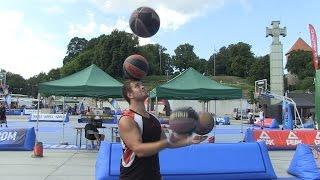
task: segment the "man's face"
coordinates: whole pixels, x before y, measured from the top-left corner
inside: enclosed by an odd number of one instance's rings
[[[145,101],[145,100],[148,96],[148,95],[142,82],[140,81],[134,81],[130,83],[131,91],[132,92],[128,92],[128,97],[131,99],[133,99],[137,101]]]

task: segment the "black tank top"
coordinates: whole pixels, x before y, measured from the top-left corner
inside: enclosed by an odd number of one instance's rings
[[[122,159],[120,165],[120,180],[161,180],[160,168],[159,161],[158,153],[154,155],[147,157],[139,157],[134,154],[130,149],[126,147],[123,142],[123,154]],[[143,143],[153,142],[161,140],[161,127],[160,123],[151,113],[149,118],[144,117],[137,113],[132,110],[128,111],[123,116],[131,116],[133,121],[136,115],[142,117],[143,128],[142,135],[142,139]]]

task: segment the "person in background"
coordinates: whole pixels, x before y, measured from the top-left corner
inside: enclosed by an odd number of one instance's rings
[[[85,127],[85,138],[89,140],[96,140],[97,142],[97,146],[99,147],[101,143],[101,141],[103,141],[105,137],[105,135],[103,134],[99,134],[99,132],[95,123],[94,119],[92,118],[93,119],[89,120]]]
[[[74,115],[77,115],[78,113],[78,107],[76,103],[74,106]]]
[[[259,116],[261,128],[262,130],[264,126],[264,113],[262,109],[261,108],[259,112]]]
[[[0,106],[0,127],[2,127],[2,124],[5,123],[5,126],[8,127],[7,125],[6,114],[6,107],[5,106],[1,101]]]

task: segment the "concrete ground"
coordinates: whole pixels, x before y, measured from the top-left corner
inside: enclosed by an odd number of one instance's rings
[[[0,151],[0,180],[68,180],[72,179],[83,180],[93,180],[95,177],[95,163],[97,152],[96,150],[87,150],[75,148],[72,150],[64,148],[50,148],[50,146],[45,146],[47,147],[44,151],[44,158],[32,158],[31,156],[33,152],[29,151]],[[230,126],[217,126],[215,135],[217,142],[240,142],[243,138],[243,133],[240,132],[248,128],[248,125],[243,125],[242,129],[239,121],[232,121]],[[286,172],[295,151],[268,151],[275,171],[278,177],[292,177]],[[39,132],[41,140],[46,144],[58,144],[61,139],[61,123],[41,123]],[[76,117],[72,117],[70,122],[66,124],[65,135],[66,133],[66,139],[71,145],[75,146],[75,127],[84,125],[76,122]],[[8,123],[9,127],[31,127],[36,124],[27,121],[25,116],[18,117],[9,117]],[[110,132],[107,130],[103,132],[107,136],[107,140],[110,140]]]
[[[95,163],[97,151],[76,150],[58,150],[44,149],[44,158],[31,158],[32,152],[23,152],[19,151],[15,152],[4,151],[0,152],[0,168],[1,180],[22,180],[20,179],[29,180],[70,180],[74,179],[81,180],[95,180]],[[275,172],[279,178],[290,177],[286,172],[292,158],[294,151],[270,151],[269,153]]]
[[[81,180],[93,180],[94,178],[95,161],[96,157],[96,151],[60,150],[44,150],[44,158],[32,158],[31,156],[32,152],[20,152],[12,152],[6,151],[0,152],[0,168],[1,180],[66,180],[70,180],[74,179]]]

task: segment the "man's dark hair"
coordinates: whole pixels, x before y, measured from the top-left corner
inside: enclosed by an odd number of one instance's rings
[[[130,99],[127,95],[128,92],[132,92],[131,85],[132,80],[126,80],[124,83],[123,87],[122,88],[122,93],[123,99],[124,97],[126,101],[130,104]]]

